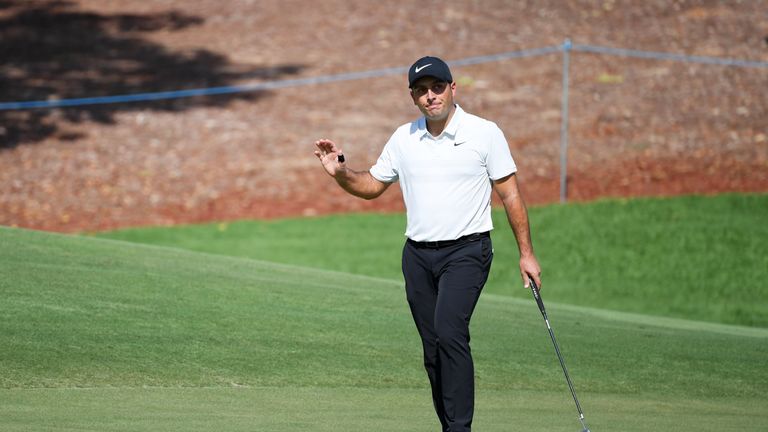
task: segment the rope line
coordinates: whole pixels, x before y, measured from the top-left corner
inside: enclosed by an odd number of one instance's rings
[[[60,108],[70,107],[165,100],[182,98],[254,92],[329,83],[375,78],[407,73],[408,67],[393,67],[372,70],[266,82],[239,85],[118,95],[95,97],[26,101],[0,102],[0,111]],[[471,57],[448,62],[449,65],[460,67],[527,57],[542,56],[565,51],[587,52],[610,55],[731,66],[755,68],[768,68],[768,62],[737,59],[687,55],[589,45],[573,44],[567,39],[563,44],[552,46]]]
[[[597,53],[601,54],[652,59],[669,60],[684,62],[729,66],[749,67],[754,68],[768,68],[768,62],[714,57],[702,56],[694,56],[670,53],[637,50],[588,45],[573,44],[572,50],[576,51]]]

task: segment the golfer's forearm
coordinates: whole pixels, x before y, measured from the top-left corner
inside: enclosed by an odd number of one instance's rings
[[[521,257],[530,256],[534,255],[531,238],[529,221],[526,207],[521,198],[512,200],[509,203],[505,202],[505,208],[509,223],[515,236]]]
[[[368,200],[376,198],[385,190],[387,185],[373,178],[369,171],[355,171],[346,167],[344,170],[336,174],[334,177],[338,184],[347,192],[355,196]]]

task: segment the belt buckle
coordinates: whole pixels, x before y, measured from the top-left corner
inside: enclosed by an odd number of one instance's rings
[[[433,248],[436,249],[440,248],[440,241],[428,241],[424,242],[425,247],[429,248]]]

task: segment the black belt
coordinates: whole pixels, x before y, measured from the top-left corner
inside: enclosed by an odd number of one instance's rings
[[[425,248],[438,249],[470,242],[478,240],[478,239],[490,237],[490,232],[484,232],[480,233],[475,233],[463,236],[453,240],[433,241],[428,241],[418,242],[407,238],[407,242],[413,246],[419,248]]]

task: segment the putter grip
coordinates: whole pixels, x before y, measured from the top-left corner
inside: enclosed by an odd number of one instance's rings
[[[542,299],[540,295],[539,289],[535,282],[534,282],[532,278],[529,278],[529,282],[531,290],[541,313],[546,320],[546,312],[544,304]]]

